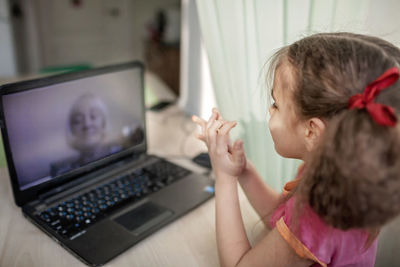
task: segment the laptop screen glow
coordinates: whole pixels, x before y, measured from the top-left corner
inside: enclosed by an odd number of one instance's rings
[[[5,95],[3,99],[4,111],[10,146],[20,188],[24,190],[50,180],[57,176],[71,171],[90,163],[135,146],[144,142],[143,102],[141,78],[140,70],[136,68],[88,77],[31,90]]]

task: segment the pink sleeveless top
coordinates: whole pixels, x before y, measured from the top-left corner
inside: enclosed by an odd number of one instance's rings
[[[320,217],[309,206],[305,207],[301,214],[298,214],[294,223],[292,223],[292,217],[295,206],[294,196],[276,209],[270,219],[270,224],[273,229],[275,226],[281,235],[295,251],[300,257],[310,259],[316,263],[312,266],[358,266],[363,267],[374,266],[377,247],[377,239],[368,247],[364,247],[368,238],[368,232],[360,229],[353,229],[345,231],[334,228],[324,223]],[[298,184],[301,174],[304,169],[304,165],[299,168],[295,181],[288,182],[285,186],[282,194],[286,194]]]

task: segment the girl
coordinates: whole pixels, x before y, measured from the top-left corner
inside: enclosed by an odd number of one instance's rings
[[[237,122],[225,121],[215,108],[208,122],[195,116],[193,120],[200,125],[202,130],[198,137],[207,144],[216,180],[216,229],[220,263],[224,266],[373,266],[376,254],[378,232],[381,226],[396,216],[400,210],[400,137],[397,117],[400,110],[400,83],[396,81],[399,77],[400,50],[386,41],[373,37],[348,33],[328,33],[309,36],[281,49],[273,56],[270,67],[273,78],[272,97],[275,101],[270,108],[269,127],[277,152],[284,157],[300,159],[304,161],[295,179],[285,185],[283,193],[279,194],[263,182],[253,166],[246,158],[241,140],[230,143],[229,133]],[[237,192],[238,181],[249,201],[271,231],[252,248],[249,242],[242,222]]]

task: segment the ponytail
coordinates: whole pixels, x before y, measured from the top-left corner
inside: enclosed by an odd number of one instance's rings
[[[352,228],[363,228],[374,229],[378,228],[400,213],[400,142],[398,126],[394,127],[387,127],[379,125],[373,120],[365,110],[346,110],[330,119],[324,139],[307,166],[304,178],[298,188],[298,192],[322,219],[332,226],[345,230]]]

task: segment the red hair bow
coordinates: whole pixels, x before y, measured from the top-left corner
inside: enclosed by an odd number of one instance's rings
[[[366,86],[363,93],[354,95],[349,99],[348,104],[348,109],[355,109],[353,108],[361,109],[366,108],[366,109],[375,122],[381,125],[390,127],[395,126],[397,122],[397,118],[393,108],[389,106],[373,102],[377,96],[380,92],[393,84],[398,80],[400,75],[399,71],[397,67],[392,67],[385,72],[373,82]]]

